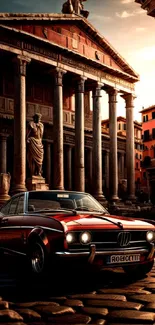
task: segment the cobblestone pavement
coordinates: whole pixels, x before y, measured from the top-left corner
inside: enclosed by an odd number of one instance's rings
[[[124,324],[155,324],[155,265],[151,272],[143,279],[131,279],[124,273],[122,269],[106,270],[97,275],[95,272],[84,274],[81,272],[68,272],[66,273],[62,270],[54,276],[49,277],[43,280],[37,280],[26,278],[22,270],[15,278],[15,272],[6,272],[2,269],[0,275],[0,323],[4,325],[26,325],[64,324],[62,325],[72,324],[76,325],[89,324],[107,325]]]

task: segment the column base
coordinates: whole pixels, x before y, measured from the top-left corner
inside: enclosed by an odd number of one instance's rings
[[[0,195],[0,207],[3,205],[10,199],[10,195]]]
[[[49,190],[49,185],[45,183],[45,179],[41,176],[32,176],[31,178],[27,179],[26,183],[28,191],[37,190],[42,190],[44,191]]]
[[[117,195],[113,195],[110,199],[111,202],[116,202],[120,201],[120,199]]]
[[[132,203],[136,202],[136,196],[134,195],[128,195],[127,198],[126,202],[127,201],[131,201]]]
[[[95,199],[102,205],[105,207],[107,205],[107,201],[104,195],[102,194],[92,194]]]
[[[21,192],[26,192],[27,190],[26,186],[25,185],[17,184],[13,184],[13,185],[10,192],[12,196],[13,195],[14,195]]]

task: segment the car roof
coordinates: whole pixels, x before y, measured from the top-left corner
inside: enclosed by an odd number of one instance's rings
[[[31,191],[27,191],[18,193],[12,196],[13,197],[14,197],[27,193],[62,193],[77,194],[82,194],[89,195],[89,193],[77,191],[63,190],[33,190]]]

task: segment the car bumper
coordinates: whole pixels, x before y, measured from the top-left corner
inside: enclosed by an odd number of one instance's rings
[[[155,250],[154,244],[150,244],[150,247],[148,248],[132,249],[128,249],[120,251],[116,250],[100,251],[96,250],[96,245],[92,244],[93,245],[90,245],[89,251],[81,251],[83,252],[77,251],[72,251],[56,252],[55,255],[60,258],[69,259],[74,259],[84,258],[86,259],[88,263],[92,264],[94,261],[95,257],[103,257],[113,255],[129,255],[140,254],[140,256],[144,256],[146,261],[150,260],[154,258]]]

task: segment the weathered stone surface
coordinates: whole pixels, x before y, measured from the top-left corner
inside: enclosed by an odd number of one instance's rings
[[[12,304],[12,308],[31,308],[37,306],[41,306],[39,305],[43,306],[45,305],[46,306],[59,306],[59,304],[55,302],[51,301],[35,301],[33,302],[28,302],[20,303],[16,303]]]
[[[87,300],[85,303],[85,305],[99,307],[104,307],[116,309],[130,309],[139,310],[144,306],[140,303],[138,303],[126,301],[122,301],[108,300]]]
[[[55,324],[65,324],[63,325],[70,324],[86,324],[90,323],[91,319],[91,317],[86,315],[79,314],[75,314],[73,315],[68,315],[53,317],[48,318],[48,322]]]
[[[120,324],[123,320],[124,322],[128,321],[131,322],[131,320],[134,321],[138,321],[138,323],[142,322],[143,324],[152,323],[155,321],[155,313],[150,312],[130,310],[131,311],[124,310],[120,310],[118,311],[110,311],[108,315],[108,319],[112,320],[113,319],[117,321],[117,323],[120,322]]]
[[[152,291],[153,288],[155,291],[155,283],[148,283],[145,285],[145,289],[148,289]]]
[[[37,312],[42,315],[47,316],[53,315],[68,314],[74,314],[75,312],[71,307],[65,306],[47,306],[39,305],[41,306],[36,306],[34,307]]]
[[[1,322],[5,323],[3,322],[14,321],[23,321],[23,317],[16,312],[16,311],[8,309],[4,309],[6,310],[0,310],[0,324]]]
[[[51,302],[52,301],[60,303],[64,302],[67,298],[68,297],[62,296],[57,296],[55,297],[51,297],[49,298]]]
[[[39,320],[41,319],[41,315],[36,312],[36,311],[29,309],[23,308],[25,309],[18,309],[18,313],[23,317],[24,321],[32,321]]]
[[[145,310],[155,312],[155,302],[150,302],[152,303],[147,303],[144,308]]]
[[[110,294],[121,294],[119,295],[124,294],[124,295],[139,294],[144,294],[148,295],[152,293],[149,291],[143,290],[139,288],[127,289],[123,288],[119,289],[121,288],[106,288],[104,289],[99,289],[99,293]]]
[[[16,321],[15,322],[5,322],[5,323],[1,323],[2,325],[28,325],[26,323],[23,322],[16,322]],[[42,325],[41,323],[39,325]],[[30,325],[30,324],[29,324]],[[44,324],[43,324],[44,325]]]
[[[90,307],[83,307],[82,310],[83,312],[89,315],[100,316],[106,316],[108,313],[108,309],[106,308]]]
[[[95,325],[106,325],[107,323],[107,321],[102,319],[99,319],[93,322],[94,323],[90,325],[94,325],[93,324]],[[118,325],[118,324],[117,323],[117,325]]]
[[[1,300],[3,301],[0,301],[0,307],[1,311],[3,309],[8,309],[9,307],[9,302],[5,301]]]
[[[137,294],[139,295],[132,295],[130,296],[130,300],[139,302],[144,303],[154,302],[155,300],[155,294],[145,295],[146,294],[142,295]]]
[[[66,301],[65,299],[65,306],[76,307],[83,307],[84,306],[82,301],[80,300],[71,299],[67,299]]]
[[[90,294],[77,294],[75,295],[70,295],[69,297],[72,299],[82,299],[80,300],[88,299],[92,299],[105,300],[109,299],[110,300],[115,300],[126,301],[126,297],[124,295],[110,294],[92,294],[94,295]]]

